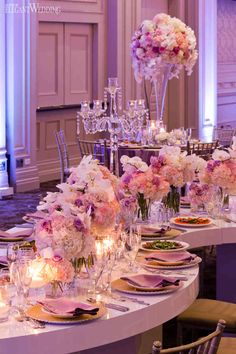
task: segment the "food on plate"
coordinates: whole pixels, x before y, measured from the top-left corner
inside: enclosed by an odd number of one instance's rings
[[[211,223],[209,218],[199,217],[178,217],[174,219],[175,223],[182,224],[184,225],[185,224],[203,225]]]
[[[169,241],[157,240],[158,241],[147,242],[142,245],[142,247],[146,249],[157,250],[168,250],[179,249],[183,248],[182,244],[178,242]]]

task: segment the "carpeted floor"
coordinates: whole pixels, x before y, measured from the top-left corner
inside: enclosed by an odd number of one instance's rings
[[[26,213],[30,213],[35,211],[38,204],[41,199],[45,196],[47,191],[57,191],[56,185],[60,182],[58,181],[52,181],[50,182],[42,183],[39,190],[32,191],[23,193],[15,193],[11,199],[0,200],[0,229],[5,230],[15,226],[15,224],[21,223],[23,222],[22,218]]]
[[[23,222],[22,217],[27,213],[34,212],[40,200],[45,196],[47,191],[55,191],[57,190],[56,186],[59,181],[54,181],[50,182],[42,183],[39,190],[22,193],[17,193],[10,199],[4,200],[0,200],[0,229],[5,230],[15,226],[15,224],[21,223]],[[208,247],[195,250],[202,257],[204,254],[204,261],[201,266],[200,296],[214,299],[216,295],[216,280],[215,276],[216,272],[216,265],[215,258],[216,260],[215,247],[212,252],[211,248]],[[163,331],[164,335],[163,342],[163,346],[166,347],[174,346],[176,337],[176,321],[174,319],[164,324]]]

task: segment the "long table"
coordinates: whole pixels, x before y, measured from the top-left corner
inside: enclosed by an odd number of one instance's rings
[[[176,316],[188,307],[197,297],[199,288],[198,281],[199,269],[196,265],[194,268],[185,269],[184,272],[187,275],[188,279],[178,291],[164,295],[156,295],[134,296],[149,302],[149,306],[142,305],[127,301],[125,305],[131,309],[127,313],[122,313],[115,310],[108,310],[107,314],[101,319],[78,325],[63,326],[61,325],[46,325],[46,329],[38,330],[32,329],[25,323],[18,323],[13,319],[8,322],[0,324],[0,354],[7,354],[17,352],[17,354],[50,354],[54,353],[61,354],[69,353],[92,354],[108,354],[112,353],[116,354],[120,353],[124,354],[137,353],[140,342],[140,335],[144,332],[161,325],[172,318]],[[194,229],[188,229],[176,239],[190,243],[191,248],[213,245],[217,245],[217,297],[226,300],[231,296],[235,297],[235,273],[236,259],[235,255],[236,247],[236,224],[217,220],[211,226]],[[225,246],[229,252],[233,259],[229,258],[229,254],[225,252]],[[225,265],[227,276],[223,270]],[[153,343],[149,343],[148,351]],[[231,272],[228,271],[228,262]],[[221,262],[223,257],[224,263]]]

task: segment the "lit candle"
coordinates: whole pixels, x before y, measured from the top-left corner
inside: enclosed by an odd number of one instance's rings
[[[109,238],[107,238],[103,240],[104,248],[105,251],[109,251],[111,250],[114,243],[113,239]]]
[[[96,254],[97,256],[101,256],[103,252],[103,245],[101,241],[102,240],[96,240],[95,244]]]
[[[45,264],[44,262],[37,259],[31,262],[30,271],[32,278],[32,280],[30,286],[32,288],[38,288],[43,286],[47,284],[47,282],[44,275],[44,270]]]

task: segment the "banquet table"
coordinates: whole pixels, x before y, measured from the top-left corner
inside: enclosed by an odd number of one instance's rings
[[[47,324],[45,329],[33,329],[26,323],[21,323],[17,322],[13,319],[7,322],[0,324],[0,354],[7,354],[12,353],[17,349],[17,354],[49,354],[54,353],[63,354],[67,353],[94,354],[123,353],[121,354],[139,353],[137,349],[142,339],[141,334],[146,331],[161,325],[177,315],[187,308],[197,297],[199,288],[198,283],[198,266],[182,270],[182,273],[188,277],[188,280],[183,282],[183,286],[178,290],[170,294],[156,295],[134,296],[146,301],[151,305],[146,306],[128,301],[122,304],[129,307],[129,311],[124,313],[109,309],[106,315],[100,319],[77,325],[53,325]],[[226,264],[225,257],[229,263],[230,267],[235,266],[235,257],[230,261],[228,255],[225,251],[225,247],[229,247],[228,251],[235,248],[236,232],[236,223],[232,222],[226,222],[222,220],[215,220],[212,225],[205,227],[200,227],[192,229],[183,228],[183,233],[176,239],[190,243],[190,248],[213,245],[217,245],[217,262],[218,264],[218,254],[221,263],[223,257]],[[235,283],[235,272],[223,271],[223,267],[217,264],[217,297],[222,298],[227,292],[229,296],[236,293],[233,289]],[[149,343],[148,351],[153,343]]]
[[[142,340],[142,333],[158,326],[173,318],[184,310],[194,301],[198,294],[199,288],[199,283],[198,278],[199,270],[198,265],[192,268],[184,269],[184,274],[189,280],[183,281],[181,287],[176,291],[168,294],[156,295],[135,295],[135,298],[149,302],[148,306],[128,301],[122,303],[112,299],[113,302],[127,306],[130,310],[125,313],[109,309],[104,317],[97,320],[75,325],[57,325],[47,324],[44,329],[32,329],[27,322],[20,323],[13,318],[6,322],[0,324],[0,354],[7,354],[17,352],[17,354],[50,354],[54,353],[61,354],[69,353],[92,354],[108,354],[112,353],[117,354],[122,352],[122,354],[139,353],[138,348]],[[151,349],[152,343],[150,341],[149,346],[146,350]],[[13,228],[10,232],[14,232],[17,228]],[[155,338],[159,335],[157,330]],[[112,276],[116,277],[116,273]]]

